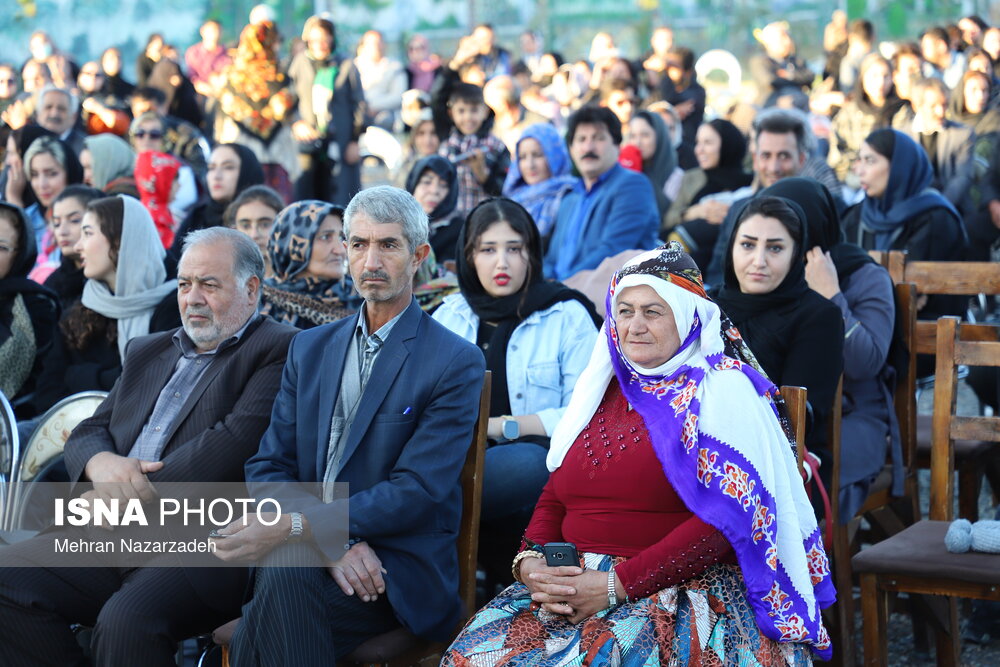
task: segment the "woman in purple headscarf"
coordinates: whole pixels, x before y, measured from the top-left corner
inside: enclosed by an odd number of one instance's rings
[[[471,620],[446,653],[442,665],[463,664],[721,664],[810,665],[809,648],[829,660],[831,643],[820,618],[820,609],[833,603],[835,596],[819,531],[796,466],[794,452],[779,416],[781,400],[728,319],[706,295],[696,265],[676,242],[631,259],[612,279],[606,299],[608,319],[551,440],[547,463],[551,472],[512,567],[517,582],[502,592]],[[581,558],[567,566],[549,567],[538,550],[540,543],[574,543]]]

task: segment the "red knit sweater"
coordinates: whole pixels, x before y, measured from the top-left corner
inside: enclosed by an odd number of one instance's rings
[[[735,563],[735,554],[726,539],[713,527],[703,521],[687,508],[665,476],[663,467],[653,450],[642,417],[628,406],[617,382],[612,380],[598,410],[570,448],[561,466],[551,476],[541,495],[525,536],[539,544],[558,541],[573,542],[580,552],[591,552],[627,557],[615,570],[630,599],[637,599],[696,576],[716,562]]]

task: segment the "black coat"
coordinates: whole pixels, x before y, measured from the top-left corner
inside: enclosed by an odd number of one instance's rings
[[[25,397],[37,390],[37,379],[44,361],[50,354],[54,344],[56,325],[59,315],[59,304],[51,293],[38,286],[38,289],[11,293],[6,293],[0,288],[0,343],[4,342],[10,334],[10,327],[15,297],[21,295],[34,331],[36,352],[32,370],[14,397],[10,397],[16,400]],[[22,408],[18,408],[18,418],[25,416]]]
[[[808,391],[807,399],[813,414],[807,434],[807,442],[810,447],[826,445],[826,430],[839,378],[843,370],[843,318],[838,306],[810,289],[802,298],[780,307],[763,311],[745,320],[739,320],[730,313],[733,321],[770,379],[777,385],[804,386]]]
[[[962,227],[951,212],[944,208],[936,208],[923,211],[904,223],[900,233],[893,241],[887,250],[903,250],[907,252],[907,261],[960,261],[965,258],[966,238]],[[847,210],[842,219],[842,225],[848,242],[857,244],[867,250],[875,249],[875,235],[861,226],[862,202]],[[919,319],[934,319],[946,315],[963,315],[965,308],[965,298],[939,295],[929,297],[927,303],[919,312]]]
[[[51,290],[57,295],[61,307],[64,313],[77,301],[81,298],[86,279],[81,268],[76,267],[72,261],[64,258],[60,266],[55,269],[44,282],[44,286]]]
[[[117,342],[111,342],[104,336],[95,337],[83,350],[71,349],[63,336],[59,335],[55,337],[51,352],[47,354],[38,377],[34,406],[37,413],[42,413],[62,398],[83,391],[95,390],[110,391],[122,372],[122,368]],[[150,322],[149,333],[171,330],[181,325],[176,294],[170,293],[154,309]],[[68,316],[69,307],[63,317]]]

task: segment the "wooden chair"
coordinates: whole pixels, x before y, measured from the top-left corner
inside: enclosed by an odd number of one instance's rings
[[[907,370],[897,378],[894,409],[898,420],[903,453],[904,492],[902,497],[892,496],[893,466],[891,450],[880,473],[869,489],[866,501],[853,517],[842,516],[838,500],[843,456],[841,432],[842,400],[842,381],[838,388],[834,408],[831,415],[829,440],[833,460],[830,489],[832,524],[828,529],[830,538],[829,553],[832,560],[834,583],[839,595],[836,605],[827,611],[828,627],[834,647],[833,663],[851,665],[855,662],[854,626],[855,606],[851,558],[859,547],[858,538],[861,519],[866,516],[883,538],[901,531],[918,517],[917,481],[913,465],[915,403],[914,396],[916,375],[915,356],[909,343],[913,335],[916,311],[916,294],[913,284],[905,283],[894,286],[896,298],[896,322],[908,351]]]
[[[46,474],[62,457],[66,441],[79,423],[93,415],[109,393],[104,391],[84,391],[64,398],[51,407],[42,417],[24,448],[19,461],[13,472],[12,483],[8,492],[8,527],[15,530],[22,528],[23,514],[35,486],[29,483],[45,478]]]
[[[954,489],[953,482],[955,442],[961,439],[1000,442],[1000,417],[956,417],[957,370],[960,365],[1000,367],[1000,326],[960,324],[956,317],[944,317],[937,322],[936,373],[931,459],[930,519],[916,523],[898,534],[861,551],[851,563],[861,579],[865,658],[866,665],[888,665],[886,634],[889,592],[904,592],[929,596],[946,596],[944,622],[935,626],[938,665],[958,665],[959,643],[956,597],[1000,601],[1000,555],[976,553],[952,554],[945,549],[944,538],[953,516]]]
[[[977,294],[1000,295],[1000,264],[988,262],[908,262],[903,251],[892,251],[887,253],[871,252],[872,256],[888,269],[894,283],[914,283],[918,294],[959,296]],[[956,441],[954,457],[959,476],[959,516],[973,520],[978,519],[978,500],[983,477],[987,478],[995,495],[1000,495],[1000,448],[985,442],[963,439]],[[926,416],[915,417],[915,437],[914,464],[917,469],[928,469],[930,465],[931,439],[931,418]],[[916,355],[935,355],[935,321],[917,320],[910,348]],[[916,413],[915,394],[913,412]]]
[[[853,665],[855,651],[853,626],[854,608],[852,591],[853,587],[850,566],[850,543],[846,536],[846,528],[837,522],[837,495],[829,489],[834,526],[825,528],[832,531],[832,549],[828,554],[832,560],[834,584],[838,594],[837,604],[823,611],[833,647],[832,665]],[[805,450],[804,444],[806,420],[807,391],[804,387],[782,386],[780,391],[785,401],[796,442],[796,451],[799,468],[802,469]],[[839,481],[839,454],[842,384],[842,379],[836,391],[833,412],[831,416],[830,433],[834,454],[833,481]]]
[[[455,629],[456,634],[476,610],[475,597],[482,490],[491,389],[491,372],[486,370],[479,402],[479,410],[473,436],[461,474],[463,509],[457,545],[459,565],[459,594],[464,607],[464,615]],[[397,667],[409,667],[415,665],[437,665],[447,645],[424,641],[403,628],[399,628],[367,640],[343,661],[345,665]],[[236,619],[215,630],[212,636],[216,644],[222,646],[222,666],[229,667],[228,645],[240,619]]]
[[[832,562],[832,573],[838,601],[824,612],[834,651],[832,662],[839,665],[854,665],[854,608],[852,575],[850,565],[852,542],[852,528],[859,520],[852,517],[848,526],[840,520],[839,491],[841,475],[841,430],[843,393],[843,377],[841,376],[835,394],[828,427],[828,439],[832,459],[831,482],[827,490],[831,506],[830,525],[823,526],[825,536],[828,540],[828,555]]]
[[[883,531],[883,537],[897,533],[917,519],[919,515],[918,491],[915,466],[916,452],[916,348],[915,344],[917,292],[913,283],[899,283],[894,285],[896,300],[896,326],[901,332],[907,355],[906,371],[897,377],[894,398],[894,408],[900,433],[904,475],[904,495],[901,500],[891,496],[892,482],[891,464],[887,464],[870,489],[868,498],[857,515],[865,515]]]
[[[804,459],[805,448],[804,444],[807,408],[807,390],[803,387],[786,385],[780,387],[779,391],[784,400],[795,441],[797,464],[801,471]]]

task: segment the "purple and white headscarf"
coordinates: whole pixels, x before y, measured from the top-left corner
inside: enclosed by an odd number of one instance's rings
[[[552,435],[547,462],[550,471],[559,467],[568,450],[597,409],[614,375],[631,406],[642,416],[664,473],[688,508],[724,535],[736,553],[757,623],[765,635],[777,641],[808,643],[821,658],[830,659],[831,643],[819,611],[834,603],[836,596],[820,530],[799,474],[793,448],[780,422],[777,389],[761,371],[736,330],[714,302],[706,297],[699,272],[690,257],[674,242],[633,258],[612,278],[607,297],[608,317],[585,371],[581,374],[565,413]],[[614,319],[616,297],[627,287],[649,285],[671,308],[682,344],[672,358],[656,368],[644,368],[632,363],[621,351]]]

